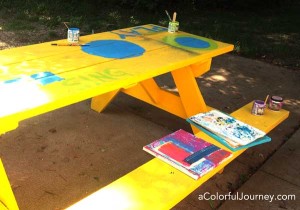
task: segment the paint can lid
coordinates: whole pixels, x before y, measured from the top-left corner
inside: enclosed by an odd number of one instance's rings
[[[70,31],[79,31],[79,28],[69,28]]]
[[[274,101],[278,102],[282,102],[283,100],[283,98],[279,96],[273,96],[270,98]]]

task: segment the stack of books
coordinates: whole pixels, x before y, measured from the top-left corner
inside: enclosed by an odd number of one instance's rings
[[[202,139],[197,137],[192,134],[181,129],[155,141],[150,144],[143,147],[144,150],[181,171],[188,175],[196,180],[203,176],[223,162],[231,157],[232,153],[228,151],[222,149]]]
[[[212,110],[205,113],[201,113],[193,116],[187,119],[191,124],[202,130],[228,148],[232,151],[236,151],[242,149],[251,147],[260,144],[271,141],[270,137],[266,136],[266,133],[254,127],[240,121],[227,114],[221,112],[217,110]]]

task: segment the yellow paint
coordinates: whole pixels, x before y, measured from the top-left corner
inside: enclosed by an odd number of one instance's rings
[[[7,177],[6,174],[5,170],[2,163],[1,158],[0,160],[0,210],[17,210],[19,209],[15,198]]]
[[[81,43],[86,43],[96,40],[114,39],[119,40],[123,40],[120,34],[130,34],[124,40],[137,44],[145,49],[145,53],[142,56],[124,59],[113,59],[90,55],[82,51],[80,46],[51,46],[51,42],[33,45],[0,51],[0,119],[5,117],[7,122],[12,122],[13,125],[17,125],[19,121],[28,118],[93,97],[123,88],[127,88],[134,84],[153,78],[162,74],[184,68],[192,69],[194,76],[199,76],[209,70],[211,58],[213,57],[232,50],[234,46],[216,41],[218,48],[211,50],[201,51],[177,48],[168,44],[163,41],[164,37],[170,36],[166,29],[153,25],[142,26],[80,37]],[[44,86],[38,83],[29,76],[41,72],[50,72],[64,79],[62,81],[49,84]],[[148,85],[145,89],[152,98],[156,104],[161,103],[156,99],[159,95],[155,96],[154,90]],[[0,132],[3,133],[14,128],[15,126],[1,126]],[[20,78],[22,82],[16,82],[9,85],[3,83],[3,82]],[[196,36],[180,32],[180,35]],[[60,43],[65,42],[65,40],[60,40],[55,43]],[[181,115],[182,110],[174,114]],[[200,99],[200,104],[204,104],[202,99]],[[188,79],[192,80],[190,74]]]
[[[197,87],[194,77],[199,76],[209,70],[211,58],[233,50],[233,45],[223,43],[210,40],[216,48],[201,50],[175,46],[167,41],[176,38],[176,34],[182,36],[189,36],[195,38],[206,39],[182,32],[170,35],[165,28],[149,24],[130,28],[80,37],[80,43],[86,43],[96,40],[106,40],[110,39],[123,40],[134,43],[145,49],[145,53],[141,56],[123,59],[113,59],[90,55],[82,51],[80,46],[51,46],[51,42],[27,46],[0,51],[0,134],[15,129],[20,121],[44,113],[87,99],[92,98],[92,108],[98,111],[103,110],[106,106],[120,90],[183,118],[200,111],[205,111],[207,107],[200,92]],[[160,89],[154,82],[152,78],[172,71],[172,73],[181,97]],[[44,85],[30,77],[40,72],[51,72],[63,80]],[[55,43],[63,43],[67,40],[60,40]],[[5,180],[5,172],[0,178]],[[127,188],[122,188],[123,192],[127,193]],[[129,186],[133,180],[128,179]],[[195,90],[195,95],[189,93]],[[162,187],[166,186],[162,181]],[[192,102],[191,96],[195,98]],[[196,104],[190,106],[191,102]],[[141,197],[145,195],[139,193]]]
[[[93,98],[92,97],[91,108],[94,110],[98,112],[100,112],[108,105],[110,101],[112,101],[115,96],[116,96],[119,91],[120,90],[117,90],[113,91],[97,96]]]
[[[186,112],[186,118],[201,112],[206,112],[207,108],[204,100],[196,81],[191,67],[184,67],[171,72],[174,79],[174,81],[178,89],[179,94]]]
[[[159,98],[160,96],[159,91],[160,93],[160,89],[153,78],[145,80],[141,83],[141,84],[143,88],[149,96],[151,99],[153,103],[158,104],[160,102]]]
[[[139,99],[152,105],[162,109],[173,114],[182,118],[186,118],[186,114],[180,98],[176,95],[174,94],[159,88],[156,88],[156,92],[157,98],[153,99],[154,97],[148,94],[147,90],[145,88],[145,84],[143,85],[139,84],[129,89],[127,89],[121,90],[125,93],[133,97],[135,97]],[[157,104],[156,102],[155,100],[157,100]]]
[[[169,165],[156,158],[155,158],[103,188],[68,208],[69,210],[86,209],[103,209],[107,208],[116,209],[169,209],[173,207],[189,194],[217,173],[222,172],[224,167],[246,150],[242,150],[233,153],[233,157],[220,165],[198,180],[196,181]],[[279,124],[288,117],[289,112],[285,110],[278,112],[267,110],[266,111],[264,116],[255,116],[250,113],[252,103],[250,103],[231,114],[236,118],[239,119],[264,131],[268,132]],[[202,132],[198,132],[197,136],[224,148],[223,146],[213,139]],[[116,200],[121,202],[113,202]],[[121,203],[125,205],[120,205]]]
[[[18,121],[20,120],[15,120],[18,118],[16,118],[13,120],[8,120],[4,117],[5,118],[0,118],[0,135],[6,133],[8,131],[16,129],[18,126]]]
[[[202,75],[208,71],[210,70],[211,63],[212,59],[210,59],[212,58],[208,59],[203,62],[192,64],[191,67],[193,71],[194,75],[194,77],[198,77]]]

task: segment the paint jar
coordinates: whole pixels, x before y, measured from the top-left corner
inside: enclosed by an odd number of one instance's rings
[[[179,26],[179,22],[177,21],[170,21],[168,27],[168,32],[171,33],[178,32]]]
[[[270,100],[269,99],[269,103],[268,108],[274,111],[278,111],[282,108],[283,102],[283,98],[279,96],[272,96]]]
[[[68,28],[68,42],[71,43],[78,43],[79,41],[79,32],[80,34],[79,28]]]
[[[262,115],[264,114],[264,110],[266,106],[264,102],[265,101],[259,100],[255,100],[253,103],[253,104],[252,108],[251,113],[255,115]]]

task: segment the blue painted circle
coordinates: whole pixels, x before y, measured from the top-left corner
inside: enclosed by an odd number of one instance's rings
[[[210,43],[206,41],[201,40],[196,38],[190,37],[177,37],[176,39],[175,37],[175,42],[176,42],[181,45],[184,46],[194,48],[206,48],[210,47]]]
[[[98,41],[93,41],[89,43],[86,43],[86,46],[82,46],[82,51],[89,54],[103,57],[108,58],[114,58],[119,59],[135,57],[140,56],[145,52],[145,49],[136,44],[127,41],[121,40],[96,40]]]

